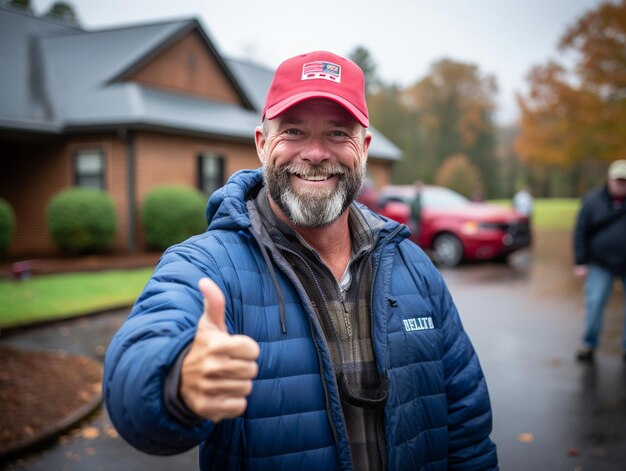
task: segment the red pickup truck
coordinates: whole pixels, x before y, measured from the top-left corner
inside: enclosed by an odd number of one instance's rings
[[[456,266],[463,260],[475,260],[504,259],[513,252],[531,245],[531,232],[528,218],[511,209],[487,203],[474,203],[458,193],[443,187],[423,185],[420,189],[420,197],[421,217],[418,225],[411,220],[411,205],[419,188],[411,185],[385,187],[375,195],[371,187],[357,199],[383,215],[408,225],[413,231],[411,239],[430,253],[436,262],[444,266]]]

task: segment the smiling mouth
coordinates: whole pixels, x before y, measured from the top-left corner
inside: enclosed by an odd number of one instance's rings
[[[321,183],[326,182],[332,179],[340,178],[344,174],[344,170],[341,166],[337,165],[324,164],[315,166],[303,164],[290,164],[285,167],[284,171],[292,176],[304,182],[317,183]]]
[[[314,182],[325,181],[334,176],[333,174],[327,175],[320,175],[294,174],[297,176],[301,179]]]

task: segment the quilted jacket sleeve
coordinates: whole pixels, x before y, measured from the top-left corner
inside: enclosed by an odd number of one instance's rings
[[[492,427],[492,416],[489,396],[485,379],[478,358],[469,338],[463,328],[458,312],[446,287],[441,280],[443,292],[442,301],[444,341],[444,368],[447,402],[449,441],[449,470],[498,470],[496,447],[490,438]]]
[[[128,318],[113,339],[106,354],[103,387],[105,403],[112,421],[122,437],[139,450],[152,454],[167,455],[186,451],[205,439],[214,427],[212,422],[205,420],[194,426],[183,425],[169,414],[164,402],[164,382],[168,372],[181,352],[193,339],[203,302],[196,284],[201,277],[209,276],[224,290],[217,266],[209,254],[190,243],[170,248],[166,251],[133,308]]]

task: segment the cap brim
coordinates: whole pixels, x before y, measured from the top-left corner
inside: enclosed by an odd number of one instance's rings
[[[273,119],[291,107],[306,100],[316,98],[325,98],[336,102],[352,114],[363,127],[368,128],[369,126],[369,119],[357,108],[344,98],[327,92],[319,91],[311,91],[307,92],[304,92],[291,96],[275,104],[267,109],[264,116],[268,119]]]

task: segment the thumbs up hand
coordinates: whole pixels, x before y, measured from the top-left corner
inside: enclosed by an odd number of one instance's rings
[[[199,281],[199,287],[204,297],[204,311],[199,321],[197,331],[189,351],[183,361],[181,370],[180,395],[183,401],[190,410],[199,416],[217,422],[225,418],[233,418],[243,414],[247,406],[247,396],[252,392],[252,380],[258,374],[258,366],[256,362],[260,352],[259,346],[252,338],[242,335],[230,335],[227,331],[225,321],[225,300],[222,291],[211,279],[204,278]]]

